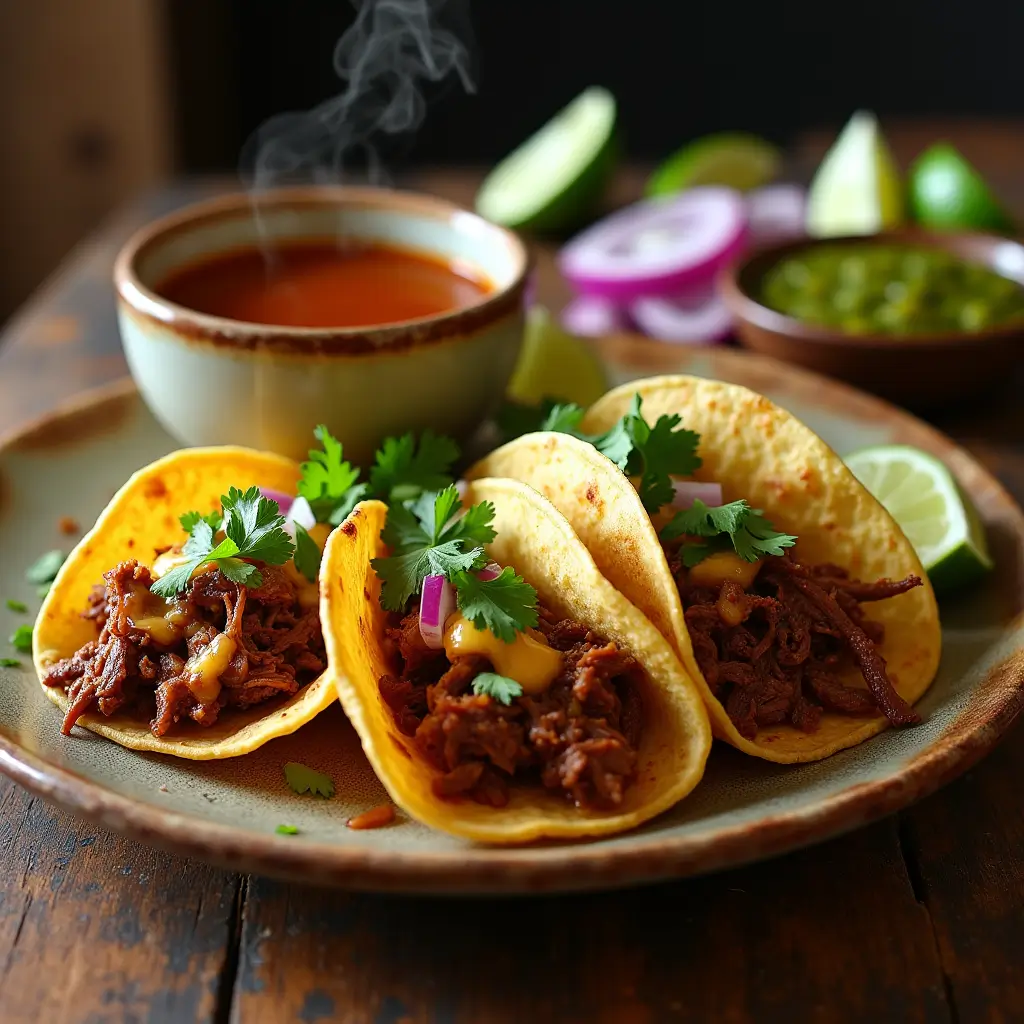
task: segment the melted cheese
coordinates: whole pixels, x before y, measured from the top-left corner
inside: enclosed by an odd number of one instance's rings
[[[727,582],[736,582],[745,590],[752,585],[761,565],[761,561],[748,562],[732,552],[718,552],[709,556],[690,569],[688,581],[695,586],[715,587]]]
[[[456,612],[447,619],[444,632],[444,647],[449,660],[465,655],[479,655],[490,660],[496,673],[517,681],[528,695],[538,695],[548,688],[562,670],[562,653],[550,647],[541,633],[535,630],[517,633],[512,643],[505,643],[488,630],[482,630]]]
[[[189,561],[189,556],[184,555],[181,551],[177,551],[170,549],[157,556],[153,563],[151,570],[151,574],[154,579],[158,579],[185,562]]]
[[[214,637],[212,642],[188,659],[184,667],[184,673],[189,676],[187,684],[195,697],[202,703],[207,704],[216,700],[221,690],[220,676],[226,671],[237,646],[235,640],[222,633]]]
[[[126,603],[126,607],[131,624],[136,628],[147,632],[157,644],[168,646],[178,641],[189,618],[186,604],[173,600],[166,600],[143,587],[134,585]]]

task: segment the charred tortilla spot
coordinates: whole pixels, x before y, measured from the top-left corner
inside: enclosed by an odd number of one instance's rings
[[[146,481],[143,492],[146,498],[153,499],[164,497],[168,494],[166,485],[161,477],[155,476]]]
[[[350,538],[354,538],[357,534],[357,528],[354,522],[347,520],[341,525],[341,532]]]
[[[368,589],[365,586],[363,589],[363,595],[365,600],[370,601],[371,599],[371,595]]]
[[[586,498],[589,503],[595,503],[597,498],[597,489],[595,484],[592,482],[587,484],[586,493]]]

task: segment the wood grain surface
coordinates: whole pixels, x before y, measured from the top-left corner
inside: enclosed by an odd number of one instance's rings
[[[1018,780],[1024,777],[1024,733],[1018,728],[991,757],[958,782],[899,816],[804,852],[710,877],[616,893],[512,900],[430,900],[326,892],[221,871],[126,841],[57,811],[0,778],[0,1022],[112,1022],[347,1022],[388,1024],[534,1021],[652,1024],[656,1022],[867,1021],[975,1022],[1024,1020],[1024,820]],[[150,217],[226,184],[196,181],[146,196],[82,246],[13,322],[0,342],[0,432],[124,371],[108,277],[114,253],[133,228]],[[1022,499],[1024,495],[1024,411],[1012,397],[977,410],[948,410],[936,423],[961,439]],[[1007,147],[1001,136],[989,146],[976,132],[969,137],[984,171],[984,152],[998,153],[1000,180],[1024,182],[1024,147]],[[441,171],[414,184],[466,202],[472,198],[477,176]],[[540,299],[556,306],[565,298],[548,249],[540,254]],[[1024,186],[1018,184],[1010,204],[1024,213]],[[621,196],[636,192],[636,175],[620,181]]]

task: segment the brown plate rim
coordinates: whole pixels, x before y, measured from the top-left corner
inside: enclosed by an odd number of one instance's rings
[[[539,893],[618,887],[707,872],[784,853],[865,825],[924,797],[972,766],[995,745],[1024,707],[1024,650],[1017,650],[991,669],[975,693],[973,712],[960,714],[936,741],[913,757],[901,771],[850,787],[830,799],[804,808],[695,836],[671,837],[640,835],[627,845],[612,848],[605,842],[514,847],[472,846],[449,853],[406,853],[336,845],[261,834],[165,810],[113,792],[67,768],[54,765],[0,733],[0,771],[42,798],[140,841],[239,870],[317,884],[376,891],[481,894]],[[1024,515],[992,475],[948,437],[888,403],[830,379],[762,356],[719,352],[714,358],[754,373],[785,373],[791,382],[820,396],[823,386],[834,396],[832,406],[862,416],[868,411],[899,426],[924,447],[956,454],[959,471],[968,470],[991,490],[1015,521],[1015,533],[1024,538]],[[6,450],[62,418],[102,404],[123,400],[136,392],[130,378],[83,393],[45,415],[0,436],[0,450]]]

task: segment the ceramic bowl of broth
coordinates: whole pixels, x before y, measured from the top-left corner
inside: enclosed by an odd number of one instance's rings
[[[114,265],[120,331],[129,368],[146,403],[169,432],[188,445],[239,444],[304,458],[318,422],[344,441],[346,456],[366,464],[383,437],[426,428],[466,440],[501,400],[515,365],[522,339],[528,254],[517,236],[439,198],[391,190],[317,186],[264,192],[257,199],[239,193],[196,204],[148,225],[126,244]]]

